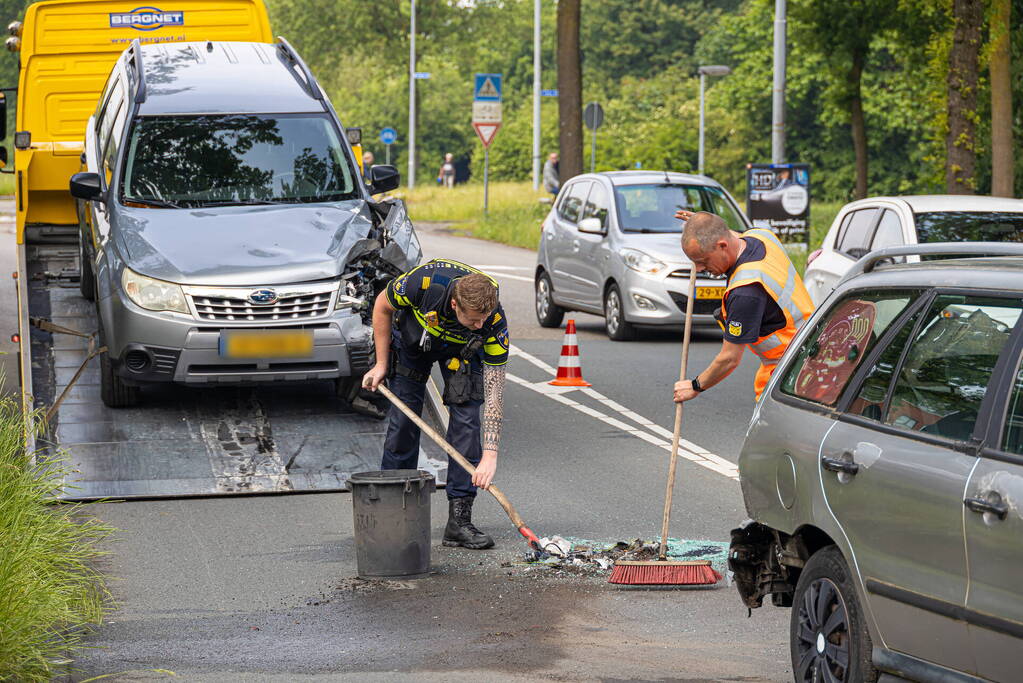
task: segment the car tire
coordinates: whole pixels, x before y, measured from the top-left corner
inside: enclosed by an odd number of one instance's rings
[[[624,308],[620,290],[616,284],[611,284],[607,289],[604,299],[604,306],[605,326],[608,337],[615,341],[628,341],[635,338],[635,328],[624,318]]]
[[[139,388],[124,383],[114,370],[108,353],[104,351],[100,355],[100,369],[101,399],[108,408],[123,408],[135,406],[139,403]]]
[[[794,679],[798,682],[834,680],[845,683],[860,682],[872,683],[877,680],[878,674],[871,661],[872,643],[848,566],[837,547],[829,546],[812,555],[800,575],[794,592],[790,624],[790,650]]]
[[[95,301],[96,295],[96,280],[91,260],[88,256],[88,251],[85,244],[85,236],[80,234],[80,283],[79,287],[82,295],[87,301]]]
[[[554,303],[553,296],[553,288],[549,276],[545,273],[541,273],[535,280],[535,311],[538,322],[542,328],[556,328],[561,325],[565,313],[564,309]]]

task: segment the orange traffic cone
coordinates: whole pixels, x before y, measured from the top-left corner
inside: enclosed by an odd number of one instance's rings
[[[567,323],[556,379],[548,383],[557,386],[587,387],[592,385],[582,378],[575,323],[571,318]]]

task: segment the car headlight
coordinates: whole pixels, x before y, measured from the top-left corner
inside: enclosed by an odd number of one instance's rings
[[[639,250],[624,248],[619,252],[626,266],[635,271],[647,274],[656,274],[666,267],[666,264],[655,258]]]
[[[366,304],[365,300],[359,297],[343,294],[339,294],[336,301],[335,310],[360,310],[364,308]]]
[[[183,291],[179,285],[144,276],[125,267],[122,276],[122,286],[131,301],[144,309],[155,311],[172,311],[186,314],[190,313]]]

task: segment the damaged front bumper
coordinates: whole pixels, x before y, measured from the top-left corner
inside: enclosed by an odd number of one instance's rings
[[[738,528],[732,530],[728,556],[728,565],[743,603],[750,609],[762,607],[764,597],[770,593],[773,605],[787,607],[792,605],[792,597],[799,574],[809,554],[801,538],[789,535],[752,520],[747,520]]]

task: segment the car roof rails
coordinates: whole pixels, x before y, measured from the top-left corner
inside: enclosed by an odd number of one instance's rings
[[[306,81],[305,86],[309,93],[313,98],[322,102],[325,99],[322,91],[307,65],[299,56],[288,41],[284,38],[278,35],[277,49],[286,61],[295,66],[301,71]]]
[[[1023,243],[997,242],[945,242],[887,247],[868,253],[854,264],[843,279],[844,281],[859,274],[872,272],[883,261],[902,256],[933,256],[937,255],[982,257],[987,256],[1023,257]]]
[[[136,90],[134,98],[134,102],[137,104],[143,103],[146,98],[146,82],[141,51],[141,44],[139,38],[134,38],[130,48],[132,52],[132,61],[134,65],[136,73]]]

